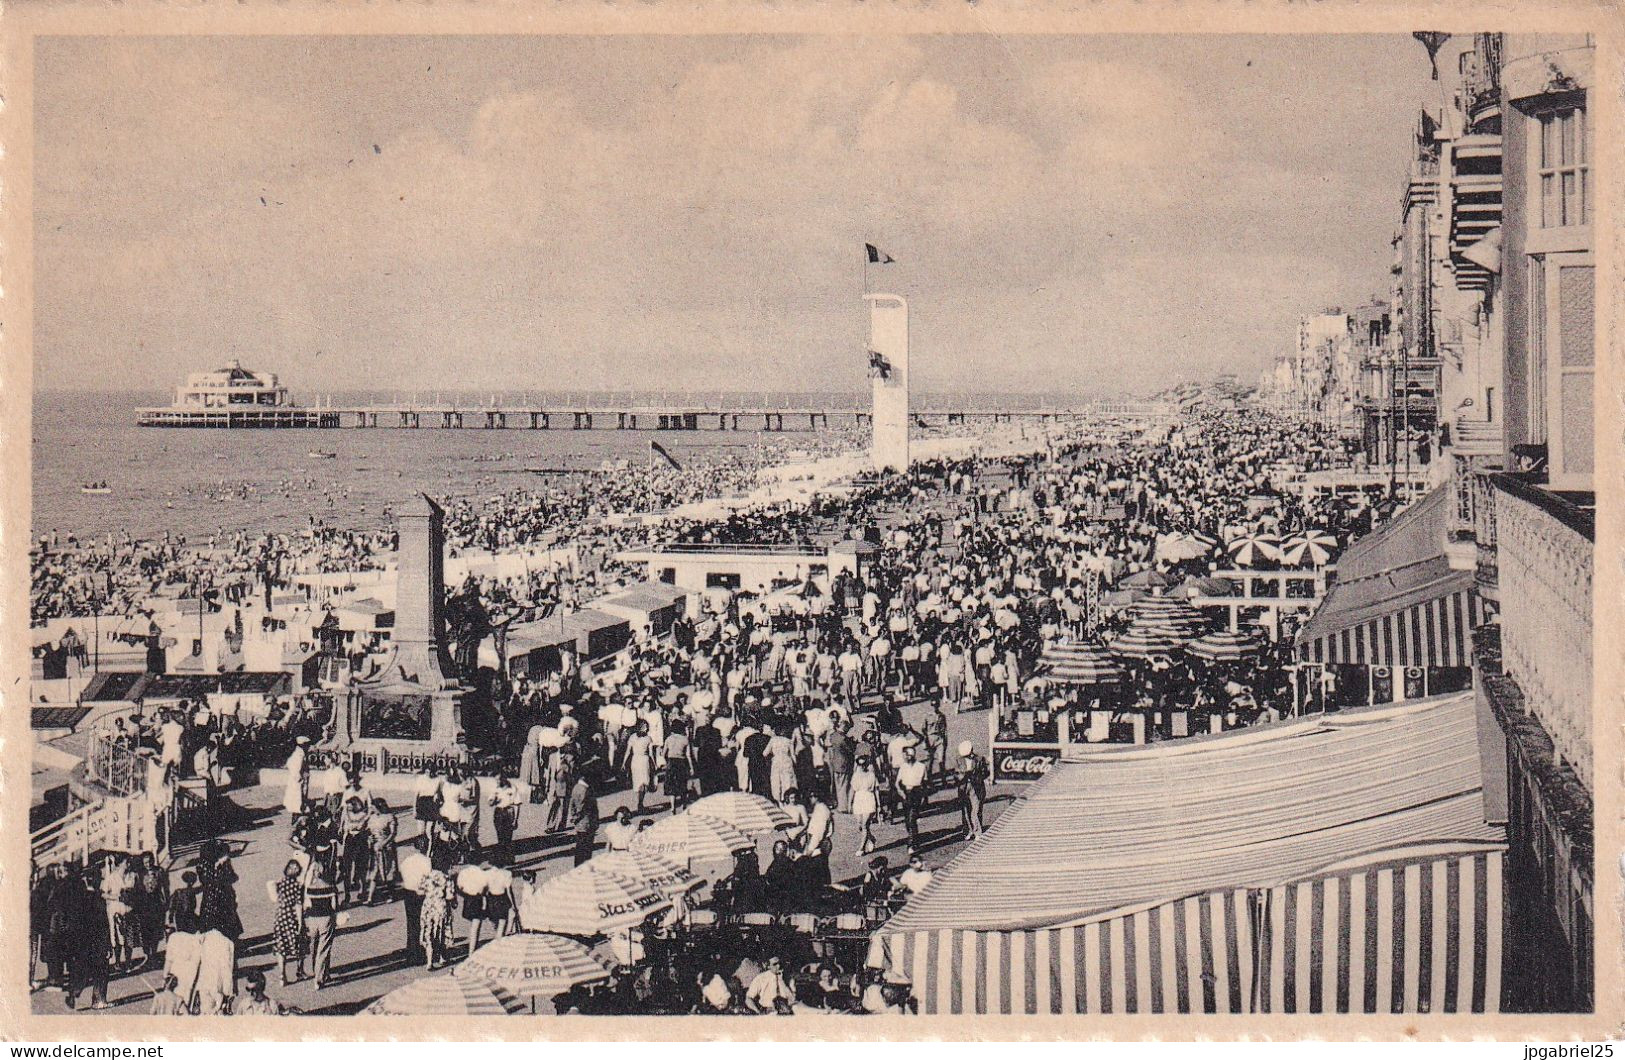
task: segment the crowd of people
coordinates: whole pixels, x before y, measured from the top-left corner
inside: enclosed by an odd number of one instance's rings
[[[389,506],[380,510],[376,527],[358,527],[344,517],[350,506],[340,503],[331,514],[308,515],[309,525],[297,532],[222,531],[202,541],[169,534],[145,541],[124,530],[101,536],[51,530],[39,534],[31,544],[31,621],[36,624],[61,616],[130,615],[144,610],[155,593],[202,591],[211,601],[290,588],[295,575],[318,572],[381,570],[396,542]],[[852,445],[850,436],[839,432],[794,439],[799,449],[767,448],[743,462],[725,451],[699,450],[679,467],[668,461],[545,475],[534,485],[476,496],[465,491],[497,479],[447,480],[444,527],[450,553],[518,548],[563,537],[615,546],[636,543],[645,537],[637,526],[601,525],[615,516],[666,511],[690,503],[749,492],[759,484],[763,470],[779,465],[792,456],[828,455]]]
[[[758,595],[740,592],[679,617],[661,636],[639,636],[607,670],[570,657],[546,674],[486,673],[481,711],[465,716],[476,755],[466,766],[421,775],[407,822],[351,762],[313,763],[327,720],[312,711],[242,726],[196,717],[145,719],[129,738],[166,768],[230,779],[229,760],[279,761],[287,771],[288,862],[268,887],[275,920],[266,926],[283,983],[330,985],[336,927],[351,906],[403,902],[402,958],[432,971],[521,925],[518,914],[548,853],[582,865],[600,852],[630,850],[639,831],[709,795],[742,790],[769,800],[786,816],[765,867],[743,856],[709,892],[710,907],[729,918],[861,915],[868,924],[929,882],[928,851],[980,835],[993,777],[973,741],[949,742],[950,716],[983,709],[1002,719],[1057,695],[1043,659],[1057,641],[1104,640],[1128,619],[1102,596],[1132,574],[1213,575],[1229,565],[1222,543],[1235,535],[1324,529],[1345,539],[1369,528],[1374,513],[1299,497],[1276,486],[1278,474],[1340,466],[1349,454],[1340,440],[1255,410],[1200,410],[1169,430],[1088,434],[1040,453],[996,459],[935,460],[803,501],[762,504],[717,517],[584,529],[574,540],[594,554],[593,562],[467,582],[452,591],[457,615],[451,633],[459,666],[472,674],[494,616],[523,619],[582,604],[636,576],[613,559],[618,549],[643,542],[808,542],[857,537],[866,543],[860,569]],[[700,953],[679,945],[692,910],[681,905],[648,924],[610,983],[559,997],[560,1011],[906,1011],[908,988],[793,948],[789,938],[742,934]],[[177,1011],[222,1012],[237,998],[235,966],[219,971],[220,941],[239,939],[230,855],[210,847],[180,877],[187,902],[141,900],[147,867],[40,872],[39,958],[50,984],[98,998],[95,972],[75,974],[49,909],[129,892],[129,929],[90,949],[107,969],[163,957],[169,976],[158,1002]],[[697,494],[746,486],[744,470],[661,470],[447,506],[447,534],[462,547],[498,550],[536,541],[608,508],[670,507]],[[1217,664],[1177,657],[1127,662],[1128,679],[1110,690],[1068,690],[1070,703],[1206,711],[1237,725],[1280,717],[1289,702],[1290,654],[1278,641],[1244,662]],[[231,542],[231,565],[264,568],[273,581],[312,558],[286,536]],[[326,530],[298,541],[335,543],[346,562],[387,551],[388,537]],[[870,859],[862,876],[840,880],[832,868],[837,816],[850,817],[854,858]],[[1168,563],[1157,544],[1174,532],[1202,536],[1215,548]],[[177,542],[136,563],[146,581],[169,577],[186,550]],[[907,867],[896,872],[879,852],[881,822],[901,823]],[[259,983],[239,995],[255,1012],[273,1004]],[[625,802],[606,820],[597,800],[611,794]]]

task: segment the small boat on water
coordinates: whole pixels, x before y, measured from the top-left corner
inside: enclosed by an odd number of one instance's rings
[[[337,455],[336,452],[317,450],[311,450],[307,452],[307,457],[314,459],[322,459],[327,460],[336,459]]]
[[[99,481],[80,485],[80,490],[83,494],[106,495],[112,493],[112,489],[106,481]]]

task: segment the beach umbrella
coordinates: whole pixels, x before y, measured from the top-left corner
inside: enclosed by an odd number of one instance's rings
[[[522,932],[496,939],[483,946],[452,971],[455,978],[483,980],[518,998],[552,997],[577,985],[599,982],[609,978],[610,970],[581,942],[551,933]]]
[[[1186,645],[1186,650],[1190,655],[1211,662],[1223,662],[1236,661],[1252,656],[1262,649],[1263,645],[1261,638],[1255,632],[1221,630],[1208,633]]]
[[[1126,679],[1126,674],[1104,649],[1094,645],[1081,644],[1063,645],[1046,645],[1040,657],[1040,663],[1049,668],[1049,677],[1054,681],[1067,684],[1088,685],[1118,683]]]
[[[544,931],[570,935],[591,936],[641,924],[649,915],[669,907],[672,903],[648,882],[607,872],[581,872],[571,871],[550,880],[533,890],[521,901],[518,912],[521,926],[528,931]]]
[[[655,891],[668,898],[674,898],[704,886],[706,881],[687,867],[667,859],[641,851],[609,851],[596,856],[572,871],[604,872],[648,883]]]
[[[1200,610],[1185,601],[1171,597],[1152,597],[1135,602],[1130,609],[1138,620],[1190,621],[1205,622],[1205,617]]]
[[[526,1007],[516,996],[497,984],[480,979],[451,976],[436,976],[418,979],[380,997],[364,1010],[367,1015],[420,1015],[475,1016],[504,1015],[517,1013]]]
[[[1118,590],[1104,596],[1102,601],[1105,606],[1116,608],[1129,606],[1141,600],[1149,598],[1147,593],[1137,590]]]
[[[1261,533],[1249,532],[1236,537],[1229,543],[1227,551],[1233,560],[1241,566],[1252,566],[1261,560],[1275,560],[1281,558],[1277,539],[1271,535]]]
[[[1159,537],[1156,547],[1156,555],[1159,560],[1172,563],[1199,558],[1208,554],[1215,543],[1192,534],[1177,533]]]
[[[762,795],[738,791],[726,791],[703,797],[689,807],[689,812],[722,821],[747,834],[766,834],[781,828],[789,828],[794,823],[791,815],[776,803]]]
[[[1237,588],[1234,582],[1226,578],[1195,576],[1187,579],[1168,594],[1173,599],[1189,600],[1199,596],[1226,597],[1235,595]]]
[[[735,854],[756,848],[755,840],[733,825],[719,819],[689,811],[662,820],[637,834],[632,841],[632,848],[686,864],[696,861],[732,860]]]
[[[1159,571],[1148,569],[1137,572],[1126,577],[1119,582],[1119,588],[1166,588],[1175,584],[1171,577]]]
[[[1108,644],[1112,654],[1129,658],[1150,659],[1158,656],[1176,654],[1188,638],[1169,631],[1149,628],[1137,623]]]
[[[1181,600],[1170,598],[1154,598],[1137,603],[1132,609],[1134,616],[1131,628],[1135,627],[1164,632],[1188,639],[1206,630],[1210,624],[1208,617],[1198,609]]]
[[[1324,531],[1318,530],[1305,530],[1285,541],[1281,548],[1281,556],[1284,562],[1297,566],[1322,566],[1328,562],[1338,547],[1338,542],[1336,537]]]

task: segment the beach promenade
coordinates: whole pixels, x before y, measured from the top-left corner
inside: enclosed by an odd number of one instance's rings
[[[269,997],[304,1014],[339,1015],[354,1014],[379,996],[429,974],[421,963],[408,963],[404,956],[405,912],[398,895],[380,905],[351,907],[334,943],[332,984],[318,992],[309,978],[292,986],[282,986],[269,940],[275,913],[265,883],[277,878],[293,850],[288,843],[290,819],[282,807],[283,784],[270,777],[262,784],[230,790],[224,797],[221,837],[232,847],[234,867],[241,877],[236,889],[244,931],[239,956],[239,975],[255,970],[265,973]],[[892,871],[907,866],[906,837],[902,822],[888,823],[878,818],[873,829],[879,849],[869,856],[857,857],[857,829],[850,814],[835,814],[831,877],[837,882],[861,875],[872,856],[886,857]],[[525,807],[515,841],[517,869],[536,872],[539,883],[573,868],[568,835],[541,836],[543,806]],[[938,793],[921,825],[926,865],[939,868],[965,845],[959,828],[960,816],[949,792]],[[145,1015],[164,974],[160,965],[113,978],[108,987],[110,1015]],[[971,712],[948,717],[949,751],[962,740],[971,740],[980,755],[988,752],[986,712]],[[403,842],[418,835],[409,794],[390,794],[388,799],[400,822]],[[67,1013],[61,991],[43,990],[32,993],[32,1010],[38,1014]],[[990,824],[1022,789],[1010,785],[989,796],[985,821]],[[608,822],[618,807],[632,804],[631,792],[623,790],[599,798],[601,818]],[[908,724],[919,729],[929,708],[923,701],[903,708]],[[467,955],[469,923],[458,917],[458,961]],[[190,858],[193,847],[182,846],[172,873],[172,886]],[[664,797],[658,795],[646,817],[666,816]]]

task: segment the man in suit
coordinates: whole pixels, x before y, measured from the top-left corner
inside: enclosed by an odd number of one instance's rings
[[[833,797],[838,811],[850,812],[850,793],[855,747],[849,732],[850,724],[843,718],[825,734],[825,760],[829,770]]]
[[[590,859],[593,853],[599,820],[597,799],[585,773],[577,777],[569,799],[569,819],[574,838],[574,865],[581,865]]]
[[[568,798],[576,770],[573,751],[562,747],[552,749],[545,771],[547,794],[543,811],[545,832],[551,834],[562,830],[567,826]]]

